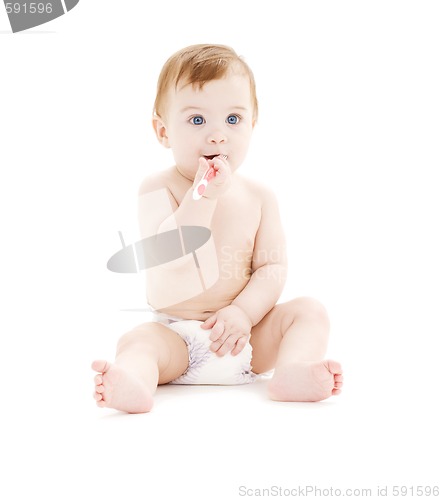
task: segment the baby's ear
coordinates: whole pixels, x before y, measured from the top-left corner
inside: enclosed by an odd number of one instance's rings
[[[170,148],[166,127],[162,119],[155,115],[152,120],[152,124],[158,140],[164,147],[169,148]]]

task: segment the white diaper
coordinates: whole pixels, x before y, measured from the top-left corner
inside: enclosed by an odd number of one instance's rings
[[[201,328],[202,321],[192,320],[183,320],[156,313],[154,320],[163,324],[175,332],[186,342],[189,355],[189,365],[185,373],[170,383],[188,385],[234,385],[252,383],[257,376],[251,370],[252,347],[249,342],[238,355],[232,356],[230,352],[221,357],[211,351],[210,346],[212,342],[209,338],[211,330],[206,330]]]

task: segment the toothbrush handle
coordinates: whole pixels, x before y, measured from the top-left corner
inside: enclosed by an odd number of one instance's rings
[[[197,200],[201,199],[210,180],[215,177],[216,173],[214,168],[210,166],[204,174],[202,178],[196,186],[193,191],[193,199],[197,201]]]

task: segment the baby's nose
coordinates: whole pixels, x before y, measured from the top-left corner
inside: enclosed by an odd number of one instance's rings
[[[225,143],[227,140],[226,134],[225,134],[220,130],[213,130],[207,137],[207,142],[211,144],[216,144]]]

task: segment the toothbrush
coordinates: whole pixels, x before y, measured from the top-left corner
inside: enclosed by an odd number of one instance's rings
[[[196,186],[193,192],[193,199],[196,201],[202,198],[208,184],[216,175],[216,171],[213,166],[209,166],[202,178]],[[229,157],[226,155],[217,155],[225,160]]]

